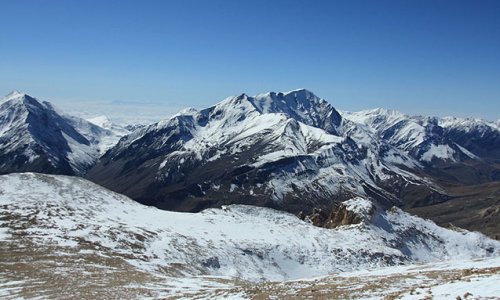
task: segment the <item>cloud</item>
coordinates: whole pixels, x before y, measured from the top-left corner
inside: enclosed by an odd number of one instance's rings
[[[146,103],[122,101],[94,102],[90,101],[80,102],[54,101],[54,104],[67,114],[74,115],[85,119],[103,115],[107,116],[112,122],[126,125],[131,124],[151,124],[170,117],[184,108],[184,105],[169,103]]]

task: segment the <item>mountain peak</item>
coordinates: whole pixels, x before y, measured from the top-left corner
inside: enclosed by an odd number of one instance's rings
[[[88,121],[103,128],[107,128],[111,126],[112,122],[111,121],[108,117],[104,115],[100,115],[92,118],[87,119],[87,121]]]
[[[13,105],[17,106],[21,106],[31,111],[40,109],[45,110],[58,111],[51,103],[46,101],[42,101],[25,93],[17,91],[13,91],[5,96],[0,102],[4,103],[8,102],[12,102]]]
[[[294,89],[284,93],[287,94],[298,92],[306,92],[313,93],[309,90],[304,88],[296,88],[298,89]]]
[[[309,90],[304,88],[299,88],[301,89],[297,89],[289,91],[284,93],[285,96],[292,95],[296,97],[296,98],[307,99],[319,98],[313,92]]]
[[[194,115],[198,113],[200,113],[198,112],[200,111],[195,108],[192,107],[188,107],[183,109],[176,115]]]
[[[404,114],[396,110],[383,108],[377,107],[379,108],[370,109],[372,110],[367,110],[368,113],[374,114],[391,115],[404,115]]]
[[[14,99],[23,97],[28,96],[27,94],[20,92],[17,90],[13,90],[3,98],[3,101],[8,101]]]
[[[280,92],[270,92],[256,95],[252,100],[253,103],[262,113],[284,112],[300,110],[304,111],[309,109],[315,106],[315,102],[319,102],[320,98],[316,96],[311,92],[304,89],[300,89],[284,93]]]
[[[313,100],[320,100],[326,102],[326,101],[320,98],[313,93],[309,90],[302,88],[297,89],[285,92],[279,92],[269,91],[271,92],[257,94],[254,98],[259,99],[265,98],[269,98],[272,100],[283,100],[292,99],[298,102],[305,102]]]
[[[249,114],[282,114],[294,119],[307,125],[326,130],[329,134],[338,134],[336,127],[340,125],[341,121],[341,117],[337,111],[327,102],[306,89],[297,89],[285,93],[281,92],[273,92],[261,93],[251,97],[244,93],[236,96],[232,96],[225,99],[214,106],[204,110],[200,111],[201,115],[206,113],[212,116],[222,116],[234,118],[234,120],[243,120]],[[174,116],[192,114],[192,113],[182,112]]]
[[[255,107],[262,113],[283,113],[290,117],[307,125],[327,130],[330,133],[336,133],[335,129],[340,123],[341,117],[335,109],[326,101],[320,98],[313,93],[305,89],[299,89],[283,93],[279,93],[271,92],[257,95],[250,99]]]

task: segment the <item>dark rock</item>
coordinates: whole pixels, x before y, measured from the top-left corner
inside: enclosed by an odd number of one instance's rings
[[[219,258],[214,256],[201,261],[202,266],[205,267],[215,269],[219,269],[220,267]]]
[[[328,214],[320,208],[314,208],[312,213],[308,218],[311,222],[312,224],[316,226],[323,227],[328,218]]]
[[[314,225],[320,227],[331,228],[335,228],[339,226],[345,225],[349,225],[358,224],[364,221],[369,221],[374,214],[376,210],[376,208],[374,204],[367,215],[362,214],[348,210],[346,203],[342,203],[335,206],[329,214],[320,208],[314,208],[312,213],[309,216],[302,212],[298,214],[299,219],[309,221]]]

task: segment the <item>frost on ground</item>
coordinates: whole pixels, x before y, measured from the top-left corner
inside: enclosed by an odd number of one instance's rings
[[[270,209],[247,206],[229,206],[222,209],[210,209],[197,214],[169,212],[141,205],[124,196],[112,192],[80,178],[25,173],[0,176],[0,298],[156,298],[161,297],[212,298],[252,298],[265,299],[272,295],[290,298],[295,294],[305,296],[322,290],[358,297],[357,286],[361,298],[366,297],[366,285],[375,277],[380,276],[380,283],[369,291],[384,290],[373,294],[382,297],[407,291],[411,297],[412,287],[431,287],[430,283],[451,283],[450,278],[454,280],[468,280],[465,276],[457,277],[463,269],[481,267],[481,273],[468,275],[478,277],[498,274],[500,244],[478,233],[448,230],[395,209],[386,212],[373,206],[369,201],[359,198],[346,202],[348,209],[365,215],[363,223],[330,229],[315,227],[290,214]],[[415,267],[403,265],[449,260],[465,261],[488,258],[489,263],[473,262],[453,271],[454,264],[430,267],[425,265]],[[307,280],[298,279],[330,275],[329,277]],[[411,274],[407,281],[400,273]],[[379,271],[359,271],[373,268]],[[313,286],[323,285],[324,290]],[[395,286],[385,286],[393,281]]]

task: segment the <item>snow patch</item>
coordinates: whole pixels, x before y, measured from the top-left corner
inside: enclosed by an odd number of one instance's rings
[[[8,231],[8,228],[4,227],[0,227],[0,241],[5,241],[9,240],[11,236]],[[0,225],[2,225],[1,222]]]
[[[358,197],[342,202],[346,207],[347,210],[362,216],[367,217],[373,212],[374,208],[374,206],[372,202],[363,198],[359,197]]]
[[[24,93],[22,93],[16,90],[14,90],[5,96],[1,102],[9,101],[10,100],[23,97],[27,95]]]
[[[431,295],[432,299],[498,299],[500,292],[500,274],[491,274],[487,276],[485,275],[469,276],[466,278],[452,282],[440,283],[428,288],[417,288],[412,294],[408,293],[403,295],[397,299],[406,300],[417,300],[422,299],[423,295]]]
[[[423,155],[422,153],[421,159],[424,161],[430,162],[433,158],[445,159],[450,160],[454,160],[453,156],[455,152],[452,148],[447,145],[439,145],[431,144],[430,148]]]

